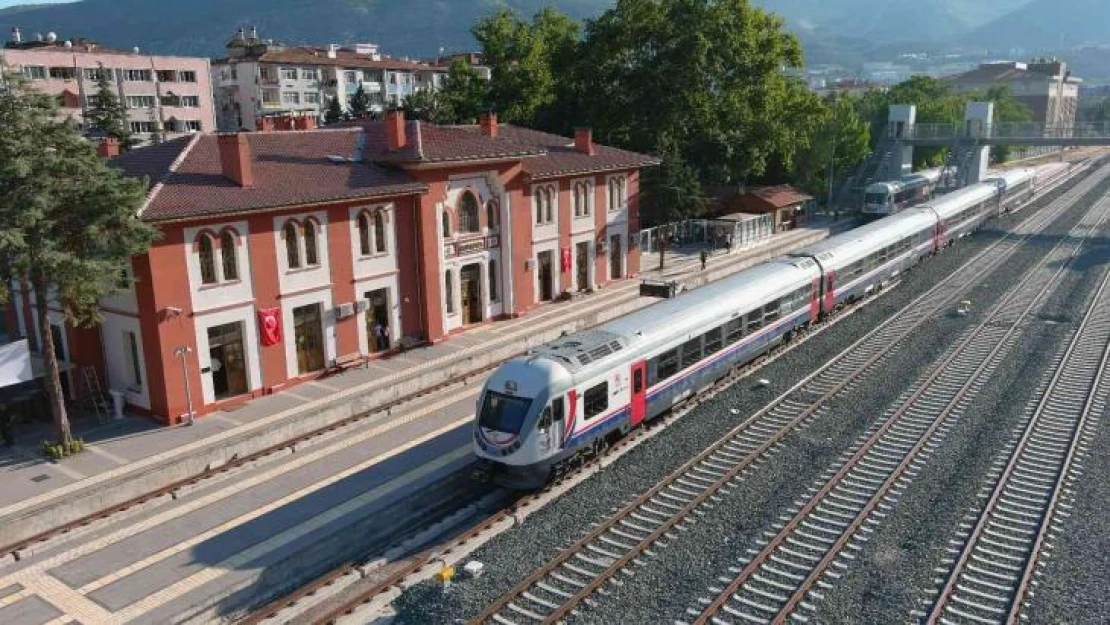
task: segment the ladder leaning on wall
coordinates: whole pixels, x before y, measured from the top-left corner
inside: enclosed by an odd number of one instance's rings
[[[83,395],[88,405],[96,414],[98,421],[102,422],[107,420],[110,415],[108,402],[101,386],[96,368],[92,366],[83,366],[81,369],[83,385]]]

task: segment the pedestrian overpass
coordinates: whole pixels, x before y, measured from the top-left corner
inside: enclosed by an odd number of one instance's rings
[[[1110,122],[1078,123],[1065,125],[1034,122],[993,122],[994,108],[992,102],[968,102],[963,123],[916,123],[916,105],[891,105],[886,137],[841,187],[833,203],[853,210],[861,206],[864,191],[871,183],[895,180],[912,171],[913,153],[916,147],[947,147],[943,171],[948,172],[941,181],[947,191],[979,182],[986,176],[991,146],[1048,147],[1110,146]]]

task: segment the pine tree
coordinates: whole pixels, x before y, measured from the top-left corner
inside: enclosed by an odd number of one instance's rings
[[[100,298],[116,289],[116,279],[133,255],[145,253],[158,232],[136,216],[148,188],[143,180],[124,177],[98,157],[92,145],[79,132],[71,120],[59,121],[53,99],[30,88],[20,76],[6,73],[0,81],[0,224],[0,253],[6,272],[30,286],[39,326],[40,345],[46,366],[45,386],[50,400],[57,443],[66,444],[72,441],[48,313],[48,303],[63,310],[68,324],[90,326],[98,323]],[[7,299],[7,290],[0,290],[0,299]]]
[[[370,114],[370,100],[369,96],[364,89],[361,82],[354,93],[350,98],[349,107],[351,117],[358,119],[366,117]]]
[[[107,136],[117,139],[124,150],[135,146],[135,142],[131,134],[125,110],[112,87],[110,79],[111,70],[105,69],[101,63],[97,73],[97,91],[88,98],[88,109],[86,113],[86,118],[89,128],[98,130]]]
[[[324,121],[325,125],[329,125],[337,123],[344,119],[344,113],[338,97],[338,95],[330,97],[324,115]]]

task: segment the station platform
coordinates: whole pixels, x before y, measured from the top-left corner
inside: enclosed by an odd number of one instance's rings
[[[646,270],[634,278],[568,301],[543,305],[518,318],[473,327],[434,345],[413,349],[339,374],[305,383],[196,420],[193,425],[168,427],[134,416],[111,422],[76,421],[73,432],[86,440],[87,451],[57,463],[44,461],[37,448],[49,431],[24,428],[16,432],[16,445],[0,449],[0,547],[11,545],[220,466],[235,459],[254,454],[398,400],[415,396],[456,379],[482,370],[563,333],[596,325],[659,301],[638,295],[641,280],[676,281],[691,289],[816,241],[853,225],[850,220],[812,222],[802,228],[779,234],[747,250],[711,254],[703,270],[698,247],[667,250],[663,271],[657,270],[658,254],[645,254],[641,264]],[[392,415],[375,415],[373,427],[383,432],[401,433],[407,424],[404,405]],[[471,398],[476,386],[454,396]],[[391,445],[400,440],[390,435]]]

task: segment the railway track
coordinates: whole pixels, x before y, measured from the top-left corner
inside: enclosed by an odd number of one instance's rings
[[[809,424],[832,400],[873,369],[919,326],[953,302],[964,290],[1004,262],[1029,237],[1046,227],[1063,211],[1092,191],[1110,172],[1106,167],[1067,192],[1047,209],[1026,220],[1013,235],[1000,240],[824,366],[658,484],[595,527],[476,616],[470,623],[504,623],[559,622],[616,576],[642,557],[651,557],[653,548],[664,546],[697,517],[699,508],[728,492],[728,486],[775,449],[784,438]]]
[[[1076,455],[1082,455],[1083,440],[1093,435],[1110,389],[1110,380],[1103,374],[1110,358],[1110,273],[1106,275],[1040,400],[1032,406],[1020,437],[986,502],[952,566],[932,608],[924,620],[929,623],[1009,623],[1018,620],[1039,563],[1041,550],[1060,510],[1060,498],[1067,483],[1076,477]]]
[[[384,567],[377,576],[364,576],[363,566],[366,558],[355,558],[342,563],[333,570],[301,588],[254,611],[240,622],[259,623],[278,618],[285,620],[292,615],[299,622],[332,623],[401,584],[405,579],[429,570],[456,551],[464,551],[503,524],[531,500],[541,498],[542,494],[521,500],[483,520],[479,525],[458,533],[454,537],[444,541],[446,548],[426,549]],[[976,263],[991,261],[990,267],[976,273],[976,278],[1001,264],[1027,237],[1039,232],[1075,202],[1090,192],[1110,172],[1108,168],[1095,174],[1090,173],[1033,215],[1027,218],[1008,235],[965,265],[965,269]],[[1053,179],[1046,181],[1038,200],[1073,178],[1062,172]],[[323,603],[317,600],[317,595],[324,595],[345,584],[356,588]],[[618,443],[617,453],[635,441],[626,439]],[[726,384],[747,373],[743,371],[722,381]],[[577,476],[570,474],[565,479],[572,480]],[[1083,175],[1080,169],[1076,174]]]
[[[710,589],[714,596],[688,611],[694,623],[784,622],[793,615],[803,622],[816,608],[815,603],[840,575],[834,568],[845,569],[901,495],[1018,340],[1030,316],[1039,308],[1087,238],[1096,233],[1110,212],[1110,200],[1103,199],[1030,273],[987,313],[981,323],[967,331],[886,413],[809,491],[781,521],[776,532],[766,532],[760,548],[749,549],[750,556],[721,579],[723,586]]]

